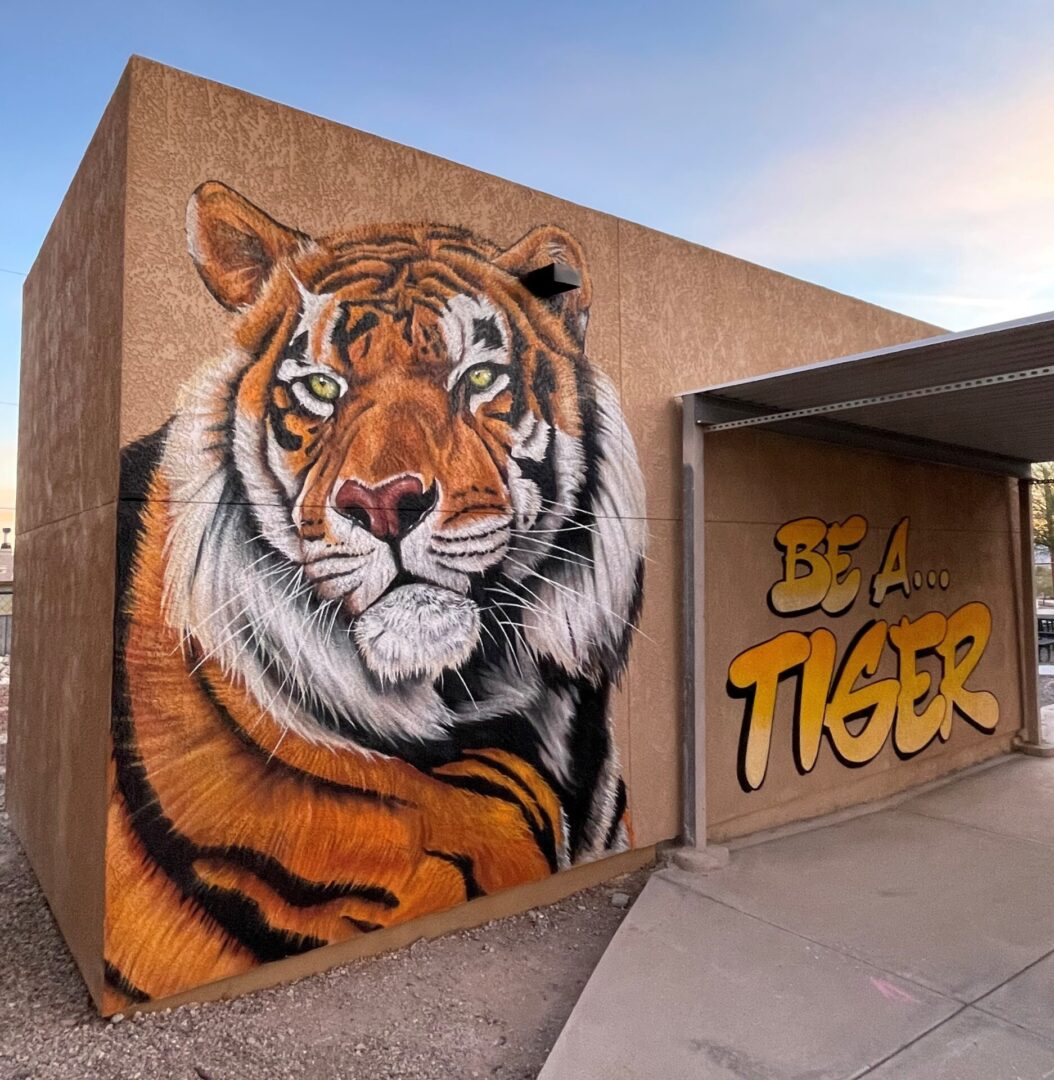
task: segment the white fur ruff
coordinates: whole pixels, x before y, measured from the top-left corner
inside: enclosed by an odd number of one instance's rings
[[[567,780],[573,768],[568,742],[572,702],[543,682],[538,663],[552,660],[571,676],[597,681],[616,674],[630,622],[645,538],[643,483],[632,443],[610,382],[596,372],[596,431],[603,468],[585,527],[591,534],[591,560],[567,551],[557,540],[578,511],[587,469],[581,442],[534,416],[526,418],[514,444],[508,478],[512,515],[496,515],[455,530],[438,528],[438,511],[431,512],[401,543],[401,565],[420,582],[391,588],[397,572],[390,547],[328,508],[304,508],[298,494],[308,485],[285,473],[268,427],[236,414],[231,453],[249,505],[231,499],[230,460],[216,444],[216,430],[227,421],[231,380],[250,358],[233,351],[221,363],[208,365],[180,402],[160,463],[171,494],[165,562],[164,614],[169,626],[248,690],[261,709],[307,741],[345,747],[348,739],[316,721],[318,710],[351,719],[378,737],[423,741],[442,737],[456,725],[514,712],[528,716],[540,735],[545,762],[558,779]],[[516,592],[494,593],[495,605],[519,604],[523,625],[505,634],[503,656],[476,674],[483,693],[455,713],[444,703],[434,683],[446,672],[458,672],[480,644],[483,621],[468,592],[472,576],[499,563]],[[468,299],[452,307],[444,331],[462,342],[461,370],[479,359],[465,327],[468,319],[494,310]],[[545,500],[516,463],[543,460],[551,445],[557,472],[557,499]],[[612,751],[596,793],[596,817],[608,821],[616,798],[619,766]],[[298,526],[307,512],[325,514],[330,544],[301,539]],[[488,363],[509,363],[501,349],[487,351]],[[604,838],[595,836],[592,847],[599,853]]]

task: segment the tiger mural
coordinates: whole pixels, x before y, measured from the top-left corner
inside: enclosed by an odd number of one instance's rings
[[[584,355],[591,282],[580,244],[561,227],[538,226],[507,250],[463,228],[424,224],[370,226],[317,238],[283,225],[226,185],[211,180],[194,191],[186,213],[189,253],[209,293],[233,315],[231,348],[188,383],[168,423],[123,451],[105,923],[106,1012],[244,972],[253,966],[401,922],[626,848],[632,840],[609,716],[609,693],[624,668],[641,601],[645,539],[643,485],[635,451],[610,382]],[[556,259],[578,270],[582,285],[546,300],[524,285],[525,274]]]

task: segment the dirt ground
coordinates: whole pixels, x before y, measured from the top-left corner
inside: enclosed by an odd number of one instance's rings
[[[473,1077],[525,1080],[536,1076],[580,992],[625,913],[624,904],[642,889],[647,873],[631,875],[545,908],[345,967],[292,984],[227,1002],[182,1008],[111,1023],[97,1017],[2,809],[0,809],[0,1079],[5,1080],[274,1080],[309,1077],[313,1080],[383,1080],[390,1078],[466,1080]],[[6,686],[0,689],[0,808],[6,744]]]

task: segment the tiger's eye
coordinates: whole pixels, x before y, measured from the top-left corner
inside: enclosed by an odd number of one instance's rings
[[[340,396],[341,390],[340,384],[334,379],[324,374],[314,373],[307,377],[306,383],[309,390],[314,396],[325,402],[333,402]]]
[[[482,366],[471,369],[466,376],[469,383],[475,390],[484,390],[491,386],[495,380],[496,375],[494,369],[488,366]]]

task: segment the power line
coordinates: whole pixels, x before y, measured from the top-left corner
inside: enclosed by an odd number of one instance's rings
[[[15,270],[0,267],[0,272],[10,274],[16,276],[26,277],[28,273]]]

